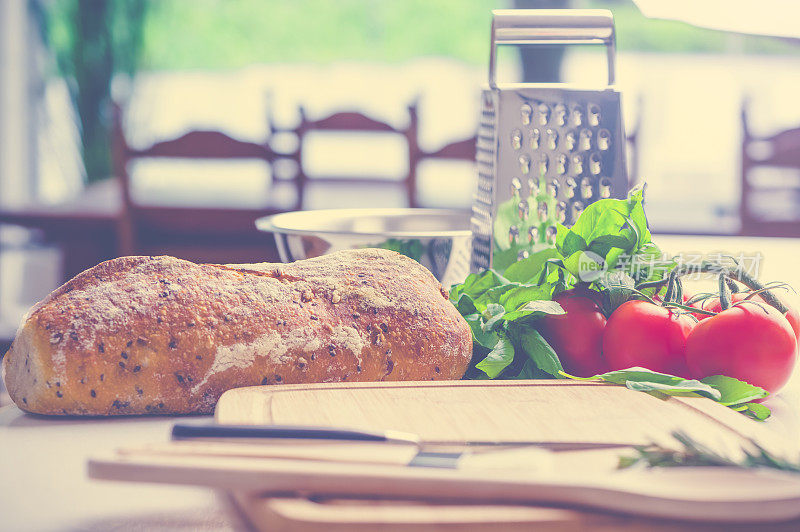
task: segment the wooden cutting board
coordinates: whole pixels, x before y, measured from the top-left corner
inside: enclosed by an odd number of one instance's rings
[[[672,442],[671,433],[678,429],[708,444],[741,447],[748,439],[771,440],[764,426],[708,399],[683,397],[659,398],[623,387],[594,382],[542,380],[538,381],[461,381],[443,382],[340,383],[250,387],[231,390],[222,395],[216,409],[216,420],[222,424],[279,424],[342,427],[372,430],[397,430],[416,434],[425,442],[461,443],[534,442],[553,444],[610,444],[635,445]]]
[[[95,478],[209,486],[228,491],[234,507],[261,530],[479,530],[497,528],[513,530],[679,530],[688,525],[664,519],[691,519],[695,530],[732,530],[735,522],[795,518],[794,523],[759,524],[761,530],[790,530],[799,523],[800,485],[795,479],[774,478],[743,470],[681,468],[646,472],[644,477],[614,471],[617,459],[626,449],[568,451],[599,444],[633,445],[652,442],[671,443],[670,433],[678,429],[721,451],[738,449],[753,439],[768,447],[782,443],[762,425],[705,398],[660,398],[604,383],[571,381],[348,383],[250,387],[225,392],[217,405],[216,420],[224,424],[295,424],[412,432],[431,444],[537,442],[568,450],[552,454],[554,466],[542,470],[524,464],[500,471],[456,470],[280,459],[257,456],[264,451],[261,445],[229,449],[230,443],[175,442],[153,447],[125,450],[89,461],[89,475]],[[325,495],[327,500],[279,497],[288,493]],[[353,500],[367,495],[405,499],[391,502]],[[723,527],[700,525],[698,519],[727,522]],[[532,503],[561,506],[555,509],[525,506]]]
[[[756,527],[751,523],[690,523],[678,520],[659,520],[597,512],[579,512],[569,509],[506,505],[430,503],[348,499],[317,499],[274,497],[265,497],[258,494],[235,492],[228,496],[233,509],[256,530],[273,531],[312,532],[322,530],[329,532],[491,532],[527,532],[533,530],[540,532],[672,532],[750,532]],[[762,523],[757,525],[759,532],[796,532],[800,527],[800,520],[778,523]]]

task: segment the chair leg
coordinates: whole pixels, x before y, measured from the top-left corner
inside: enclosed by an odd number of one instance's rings
[[[136,254],[136,241],[134,227],[134,223],[131,216],[128,214],[124,214],[117,223],[118,256],[127,256]]]

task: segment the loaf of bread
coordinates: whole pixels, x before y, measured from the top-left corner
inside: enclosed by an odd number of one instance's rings
[[[13,401],[24,410],[38,414],[77,415],[181,414],[212,412],[220,394],[233,387],[265,384],[359,381],[459,379],[464,373],[471,357],[472,344],[469,327],[448,300],[446,292],[426,268],[399,253],[377,249],[342,251],[289,264],[201,265],[170,257],[125,257],[107,261],[76,276],[34,307],[21,326],[3,364],[5,384]]]

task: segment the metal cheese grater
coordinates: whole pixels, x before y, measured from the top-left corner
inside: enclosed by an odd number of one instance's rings
[[[571,225],[588,203],[607,197],[625,197],[628,185],[620,95],[614,88],[615,33],[612,13],[606,10],[495,10],[493,14],[488,89],[483,91],[481,120],[477,143],[478,188],[474,199],[472,221],[473,241],[471,267],[473,272],[492,267],[501,269],[517,259],[526,257],[537,244],[552,243],[556,234],[555,221]],[[608,66],[608,85],[595,90],[560,84],[497,84],[496,79],[496,59],[498,44],[525,45],[579,44],[602,44],[606,47]]]

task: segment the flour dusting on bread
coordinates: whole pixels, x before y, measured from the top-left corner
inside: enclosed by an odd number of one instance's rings
[[[170,257],[124,257],[99,264],[64,284],[33,309],[4,360],[5,380],[13,400],[25,410],[48,414],[151,414],[210,412],[220,394],[230,388],[247,385],[343,381],[459,379],[469,362],[472,346],[469,328],[432,275],[421,264],[392,251],[373,249],[343,251],[290,264],[200,265]]]

